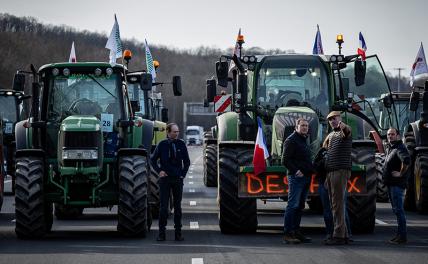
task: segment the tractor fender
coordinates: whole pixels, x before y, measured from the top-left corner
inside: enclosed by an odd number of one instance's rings
[[[20,149],[16,151],[16,158],[25,157],[33,156],[38,157],[40,157],[44,159],[46,155],[45,151],[41,149]]]
[[[137,155],[146,157],[147,156],[147,152],[146,149],[140,148],[120,148],[118,152],[118,157],[123,156]]]
[[[217,116],[217,137],[219,143],[223,141],[236,141],[239,139],[238,114],[234,112],[226,112],[228,113],[224,113],[221,115]]]
[[[154,125],[153,121],[145,119],[143,119],[142,122],[142,145],[145,150],[150,151],[151,149],[153,137]]]
[[[17,122],[15,126],[15,136],[16,146],[16,150],[25,149],[28,147],[27,144],[28,143],[27,138],[27,131],[28,129],[24,127],[24,123],[28,121],[27,120],[23,120],[18,122]]]

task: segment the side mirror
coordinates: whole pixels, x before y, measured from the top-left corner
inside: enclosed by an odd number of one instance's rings
[[[420,97],[420,93],[415,91],[414,90],[411,94],[409,107],[410,111],[414,112],[417,111],[419,104]]]
[[[180,96],[182,95],[182,91],[181,78],[180,76],[173,76],[173,90],[174,96]]]
[[[228,83],[228,71],[229,65],[227,61],[217,61],[216,64],[216,73],[218,81],[218,85],[222,86],[223,87],[227,87]]]
[[[360,86],[364,84],[365,83],[366,67],[366,62],[359,59],[357,59],[354,63],[355,84],[356,86]]]
[[[382,98],[383,106],[386,108],[391,108],[392,106],[393,100],[391,95],[389,94]]]
[[[21,73],[17,73],[14,75],[13,84],[13,90],[18,91],[19,91],[23,92],[25,87],[25,74]]]
[[[165,123],[169,122],[168,121],[168,109],[166,108],[162,108],[161,111],[161,121]]]
[[[151,91],[152,89],[152,75],[149,73],[142,73],[141,76],[140,82],[141,90],[146,91]]]
[[[131,100],[130,102],[131,104],[131,108],[134,115],[135,113],[140,111],[140,108],[139,101],[135,100]]]
[[[214,98],[216,94],[216,80],[214,79],[208,79],[206,82],[206,99],[208,103],[214,101]]]

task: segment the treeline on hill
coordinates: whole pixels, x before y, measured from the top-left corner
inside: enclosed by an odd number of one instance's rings
[[[72,41],[75,41],[77,61],[108,61],[108,51],[105,47],[108,36],[103,34],[86,31],[79,31],[69,26],[62,25],[58,26],[42,24],[32,17],[18,17],[7,14],[0,14],[0,88],[11,88],[14,73],[18,70],[29,70],[30,64],[34,64],[36,68],[48,63],[68,61]],[[182,124],[184,102],[202,102],[205,95],[205,88],[206,80],[214,75],[214,65],[221,54],[231,54],[233,46],[228,50],[223,50],[206,47],[201,47],[191,50],[177,50],[162,46],[151,46],[150,48],[154,59],[160,62],[157,76],[157,80],[167,82],[171,80],[173,75],[180,75],[182,79],[183,96],[174,98],[170,86],[161,87],[165,100],[165,104],[169,109],[170,120]],[[130,63],[130,71],[145,69],[145,55],[143,42],[135,40],[122,39],[123,48],[133,51],[133,58]],[[244,49],[246,54],[275,54],[291,52],[278,49],[274,50],[264,50],[258,47]],[[398,79],[394,78],[390,81],[393,88],[398,83]],[[408,80],[401,79],[402,87],[408,87]]]
[[[68,61],[72,41],[75,42],[77,61],[108,61],[108,51],[105,47],[108,36],[103,34],[86,31],[79,31],[69,26],[62,25],[58,26],[42,24],[37,19],[30,17],[18,17],[8,14],[0,14],[0,88],[11,88],[14,74],[17,70],[30,70],[30,64],[34,64],[37,68],[47,63]],[[165,104],[169,109],[170,120],[181,124],[183,116],[183,102],[204,102],[206,80],[214,76],[215,64],[221,54],[230,54],[232,49],[225,51],[208,47],[201,47],[191,50],[177,50],[162,46],[150,46],[153,58],[161,63],[156,77],[158,81],[170,82],[173,75],[180,75],[182,79],[183,97],[173,97],[171,86],[166,85],[160,88],[165,99]],[[145,58],[144,43],[136,40],[122,39],[123,48],[132,50],[133,56],[129,67],[131,71],[145,69]],[[266,51],[256,47],[247,49],[247,53],[285,53],[280,50],[272,50]]]

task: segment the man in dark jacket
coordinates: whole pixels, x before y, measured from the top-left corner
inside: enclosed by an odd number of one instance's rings
[[[307,136],[309,128],[308,121],[300,117],[297,121],[295,130],[284,142],[282,157],[282,162],[288,170],[288,185],[289,189],[288,194],[288,201],[284,218],[284,242],[292,244],[302,243],[307,243],[311,241],[311,239],[303,235],[300,231],[300,226],[302,211],[304,209],[306,199],[309,189],[312,174],[314,171],[311,157],[311,153],[307,141]]]
[[[159,233],[157,241],[165,241],[166,235],[165,236],[167,221],[170,193],[172,193],[174,204],[174,217],[175,239],[176,241],[180,241],[184,240],[181,231],[181,214],[182,216],[181,204],[183,188],[183,180],[186,175],[190,165],[190,161],[187,149],[184,141],[179,139],[178,140],[179,128],[175,123],[171,123],[166,126],[167,134],[167,138],[158,144],[151,158],[151,163],[155,171],[159,174],[160,202],[159,225]],[[158,166],[158,159],[160,162],[160,166]]]
[[[403,244],[407,242],[406,218],[405,216],[403,202],[404,204],[404,195],[406,187],[407,177],[407,170],[410,164],[410,157],[408,151],[403,143],[399,138],[398,131],[394,128],[390,128],[387,132],[387,136],[388,142],[383,170],[383,179],[384,183],[388,188],[388,192],[393,212],[396,214],[398,226],[398,230],[396,236],[389,241],[389,243],[396,244]]]

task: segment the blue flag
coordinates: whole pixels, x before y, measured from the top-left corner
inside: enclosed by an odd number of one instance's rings
[[[321,36],[319,28],[319,26],[317,23],[317,31],[313,48],[313,54],[324,54],[323,49],[322,43]]]

